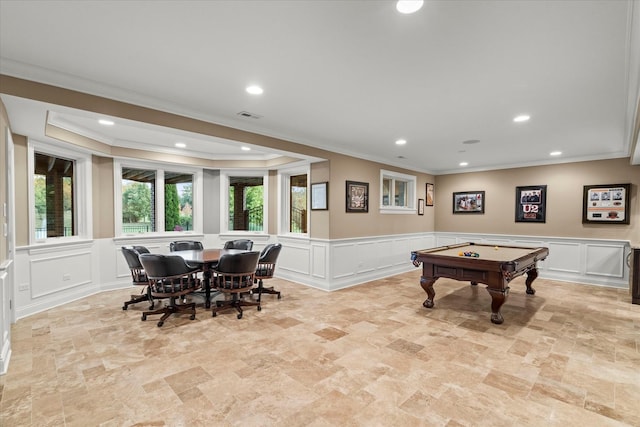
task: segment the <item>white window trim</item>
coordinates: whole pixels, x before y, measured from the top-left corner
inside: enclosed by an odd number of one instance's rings
[[[380,196],[379,203],[380,207],[379,209],[381,214],[417,214],[416,201],[417,178],[416,176],[380,169]],[[383,184],[385,178],[394,180],[397,179],[407,182],[408,202],[408,206],[395,206],[391,205],[387,206],[383,206]],[[393,192],[395,187],[393,184],[390,189],[391,193],[391,200],[393,200]]]
[[[308,164],[302,166],[278,169],[278,193],[277,198],[278,208],[278,235],[285,235],[303,237],[309,236],[310,224],[310,165]],[[290,216],[289,196],[290,190],[290,176],[307,174],[307,233],[294,233],[289,230]]]
[[[203,203],[203,174],[202,169],[164,163],[147,162],[124,159],[114,159],[114,185],[115,237],[144,236],[166,236],[192,234],[202,234],[203,226],[203,213],[200,207]],[[171,172],[188,173],[193,174],[193,204],[192,208],[193,220],[193,230],[185,231],[172,231],[156,230],[155,232],[143,233],[122,233],[122,168],[148,169],[156,171],[156,188],[162,188],[162,191],[156,191],[156,221],[157,227],[164,228],[165,219],[164,216],[164,175],[165,171]]]
[[[252,169],[245,170],[243,169],[235,169],[231,170],[220,170],[220,233],[230,235],[236,234],[241,235],[253,234],[254,235],[267,234],[268,223],[269,177],[268,170]],[[229,205],[228,207],[230,178],[235,176],[258,177],[263,177],[263,231],[233,230],[229,230],[228,224],[229,212]]]
[[[29,139],[28,144],[28,171],[29,189],[28,193],[29,205],[29,238],[30,244],[43,244],[71,242],[88,239],[92,239],[93,226],[92,221],[92,191],[91,154],[81,151],[77,151]],[[35,204],[34,183],[35,166],[34,159],[36,152],[57,157],[70,159],[75,161],[73,182],[74,212],[75,223],[77,232],[75,236],[66,236],[40,239],[36,240],[35,233]]]

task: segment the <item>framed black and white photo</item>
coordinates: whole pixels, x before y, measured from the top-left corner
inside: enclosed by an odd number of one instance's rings
[[[466,192],[453,192],[453,214],[484,214],[485,208],[485,191],[468,191]]]
[[[369,185],[368,183],[352,181],[346,181],[346,212],[353,212],[368,213],[368,201]]]
[[[538,185],[536,186],[520,186],[516,187],[515,209],[515,222],[529,222],[546,223],[546,201],[547,185]]]
[[[610,185],[592,185],[584,186],[583,193],[583,212],[582,223],[588,223],[615,224],[630,224],[629,205],[631,184],[612,184]]]
[[[328,182],[312,183],[311,186],[311,210],[328,210]]]

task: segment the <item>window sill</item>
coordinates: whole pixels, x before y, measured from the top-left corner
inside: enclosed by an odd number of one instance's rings
[[[379,211],[381,215],[382,214],[411,214],[413,215],[417,214],[417,210],[414,208],[399,208],[385,207],[381,207]]]

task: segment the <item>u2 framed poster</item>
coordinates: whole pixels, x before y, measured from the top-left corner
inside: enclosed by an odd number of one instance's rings
[[[529,222],[546,223],[546,203],[547,185],[538,185],[536,186],[520,186],[516,187],[515,214],[515,222]]]

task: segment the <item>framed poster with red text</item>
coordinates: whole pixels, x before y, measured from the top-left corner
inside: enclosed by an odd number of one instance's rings
[[[546,223],[546,201],[547,185],[539,185],[537,186],[524,186],[516,187],[516,197],[515,220],[517,222],[531,222]]]

